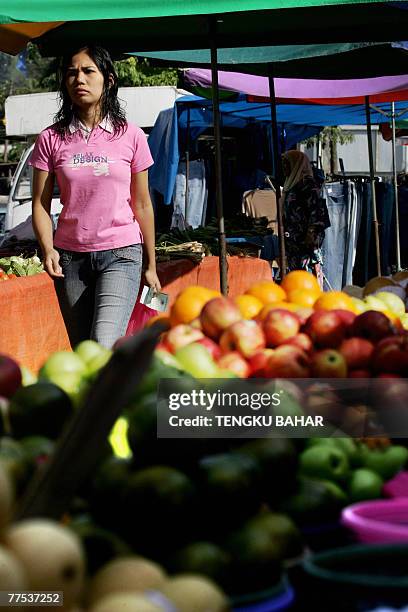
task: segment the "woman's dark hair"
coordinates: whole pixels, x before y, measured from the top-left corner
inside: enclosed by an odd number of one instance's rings
[[[72,57],[78,53],[84,51],[88,54],[103,75],[104,83],[101,99],[101,114],[102,118],[109,116],[111,122],[113,127],[113,135],[118,136],[125,132],[127,127],[127,123],[125,113],[121,107],[117,96],[118,90],[118,77],[112,60],[107,50],[97,45],[84,45],[69,52],[61,58],[57,72],[57,82],[59,86],[60,108],[56,114],[54,119],[56,123],[55,129],[62,138],[66,139],[69,134],[68,128],[72,120],[76,115],[72,102],[67,90],[66,83],[67,70],[71,64]]]

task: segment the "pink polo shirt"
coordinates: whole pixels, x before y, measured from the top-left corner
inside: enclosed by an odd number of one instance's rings
[[[52,125],[41,132],[36,141],[30,163],[34,168],[55,173],[60,192],[60,199],[63,206],[54,239],[55,246],[68,250],[85,252],[119,248],[144,241],[138,223],[134,218],[131,206],[130,186],[132,173],[142,172],[152,165],[153,161],[144,131],[128,122],[126,133],[115,137],[110,122],[105,120],[93,130],[87,142],[78,122],[70,125],[71,134],[65,141],[59,137]]]

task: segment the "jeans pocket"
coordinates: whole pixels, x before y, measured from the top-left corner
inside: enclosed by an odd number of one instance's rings
[[[141,264],[142,262],[142,244],[136,244],[128,246],[114,249],[112,249],[113,255],[118,258],[121,259],[129,260],[133,262]]]
[[[58,250],[60,257],[59,262],[62,267],[67,266],[71,263],[72,257],[72,252],[62,249],[58,249]]]

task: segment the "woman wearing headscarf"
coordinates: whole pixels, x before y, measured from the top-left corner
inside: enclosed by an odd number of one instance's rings
[[[282,166],[285,179],[283,187],[283,217],[285,237],[285,244],[288,270],[303,269],[316,272],[315,265],[321,263],[320,248],[323,242],[325,229],[330,226],[327,209],[324,199],[320,195],[321,186],[314,179],[312,166],[307,156],[300,151],[290,150],[282,155]]]

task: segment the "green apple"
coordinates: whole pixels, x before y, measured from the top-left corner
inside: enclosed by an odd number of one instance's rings
[[[351,467],[357,467],[361,466],[361,454],[359,446],[357,442],[353,438],[347,437],[338,437],[334,438],[336,446],[345,453],[349,461]]]
[[[344,489],[339,486],[338,483],[328,480],[321,480],[320,482],[324,483],[326,487],[330,492],[333,496],[342,506],[346,506],[348,503],[348,497]]]
[[[302,474],[306,476],[327,480],[341,481],[345,479],[349,472],[349,462],[345,453],[333,446],[327,445],[316,445],[308,448],[301,453],[299,460],[300,469]]]
[[[38,379],[38,377],[27,368],[26,367],[21,365],[20,368],[22,376],[22,386],[27,386],[36,383]]]
[[[39,372],[39,379],[47,379],[52,381],[55,376],[61,377],[66,374],[73,377],[77,377],[78,381],[83,377],[87,375],[87,366],[76,352],[63,351],[59,351],[54,353],[50,356],[42,367]]]
[[[180,363],[175,357],[173,354],[168,351],[160,349],[156,349],[154,354],[162,364],[175,368],[180,370],[183,369]]]
[[[217,378],[219,373],[219,369],[206,348],[201,344],[193,342],[178,349],[175,354],[177,360],[188,373],[197,378]]]
[[[88,365],[96,356],[107,351],[107,349],[94,340],[84,340],[75,347],[74,352],[82,359],[84,363]]]
[[[87,373],[88,377],[92,380],[96,377],[99,372],[109,361],[113,353],[110,349],[104,349],[103,351],[96,355],[88,362],[87,367]]]
[[[363,466],[374,471],[385,480],[389,480],[398,472],[405,467],[408,459],[408,450],[405,446],[393,445],[383,449],[376,449],[372,450],[368,449],[363,453]]]
[[[358,468],[352,474],[349,483],[349,496],[352,503],[372,499],[377,499],[381,497],[383,482],[382,478],[377,473],[370,469],[364,468]]]
[[[70,398],[74,406],[77,407],[82,403],[89,389],[89,382],[82,378],[78,378],[75,374],[64,373],[59,375],[55,374],[53,376],[52,382],[63,390]]]

